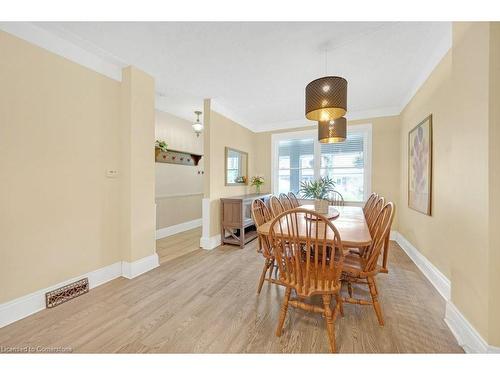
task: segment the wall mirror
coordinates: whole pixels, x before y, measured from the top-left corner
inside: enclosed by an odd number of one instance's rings
[[[225,186],[244,185],[248,185],[248,153],[227,147],[225,149]]]

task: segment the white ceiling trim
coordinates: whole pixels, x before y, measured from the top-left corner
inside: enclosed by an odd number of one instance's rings
[[[435,49],[434,53],[429,60],[427,66],[423,67],[421,73],[410,90],[408,92],[401,103],[399,113],[401,113],[417,92],[423,85],[437,66],[452,47],[452,29],[450,25],[449,32],[440,42],[439,46]]]
[[[401,111],[401,107],[385,107],[387,108],[374,109],[362,111],[347,112],[346,118],[350,121],[369,119],[380,117],[396,116],[400,114]],[[282,130],[291,129],[316,125],[316,122],[312,121],[308,121],[307,119],[300,120],[267,124],[255,128],[254,132],[262,132]]]
[[[80,47],[73,43],[64,39],[33,24],[28,22],[0,22],[0,29],[6,32],[49,51],[53,53],[108,77],[117,81],[121,81],[122,77],[122,67],[105,60],[101,57]]]
[[[107,51],[98,50],[84,40],[79,41],[86,43],[86,48],[79,47],[74,41],[65,39],[30,22],[0,22],[0,29],[47,50],[53,53],[117,81],[122,81],[122,68],[129,65],[111,57],[102,57]],[[422,86],[442,59],[450,49],[452,36],[451,27],[448,35],[440,41],[439,48],[436,48],[433,55],[415,83],[405,96],[400,106],[349,112],[346,117],[351,121],[378,117],[399,115],[413,97]],[[224,116],[229,118],[244,127],[254,132],[262,132],[295,128],[311,125],[309,121],[302,119],[291,121],[258,125],[250,123],[233,112],[215,99],[212,99],[212,109]],[[179,114],[162,104],[162,99],[157,92],[155,108],[162,111],[170,113],[190,121],[193,120]]]

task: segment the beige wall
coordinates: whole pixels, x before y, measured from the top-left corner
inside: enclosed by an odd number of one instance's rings
[[[150,255],[155,252],[155,197],[154,193],[155,179],[155,157],[152,151],[155,140],[154,135],[155,130],[154,123],[154,81],[152,77],[133,67],[123,69],[121,105],[122,164],[121,171],[123,181],[122,208],[125,212],[122,216],[123,229],[122,242],[122,248],[123,260],[134,261]]]
[[[489,272],[490,277],[489,280],[489,342],[493,345],[500,347],[500,294],[497,289],[500,284],[500,237],[497,232],[500,226],[500,147],[497,147],[500,143],[500,36],[500,22],[490,23],[490,87],[489,94],[490,124],[489,143],[490,161],[489,165],[490,183],[489,197],[490,201],[489,231],[490,245]]]
[[[451,93],[452,53],[449,51],[401,114],[401,153],[399,157],[402,161],[400,186],[401,202],[399,209],[399,231],[435,265],[446,277],[451,278],[451,259],[454,251],[449,244],[451,234],[455,229],[449,225],[455,205],[452,196],[457,183],[456,178],[451,178],[450,173],[457,164],[452,161],[453,134],[456,130],[452,113],[453,106]],[[408,173],[408,132],[432,112],[433,118],[433,173],[432,196],[432,216],[427,216],[408,208],[407,199]]]
[[[0,303],[13,299],[125,259],[130,260],[154,253],[154,160],[151,146],[154,139],[154,84],[151,78],[133,68],[125,70],[123,83],[112,80],[4,32],[0,32],[0,167],[2,173],[0,187]],[[117,178],[106,178],[106,170],[119,170]]]
[[[203,193],[199,193],[197,194],[183,194],[178,196],[158,197],[156,199],[157,208],[156,225],[157,229],[168,227],[178,224],[202,218],[202,203]]]
[[[209,154],[209,156],[205,161],[205,172],[208,179],[208,183],[205,187],[205,198],[210,198],[210,226],[209,235],[214,236],[220,234],[220,198],[250,193],[251,189],[250,186],[225,186],[224,170],[225,166],[224,160],[225,154],[225,147],[230,147],[248,153],[248,172],[249,176],[254,176],[255,166],[256,152],[255,148],[256,138],[254,133],[235,122],[214,111],[210,111],[210,116],[205,116],[205,128],[209,127],[209,137],[205,132],[205,155]],[[209,165],[207,172],[207,162]],[[205,110],[210,107],[208,105]]]
[[[2,173],[0,188],[0,256],[0,303],[120,260],[119,234],[120,230],[120,179],[106,179],[105,172],[107,168],[118,168],[120,143],[119,135],[120,83],[100,75],[5,33],[0,32],[0,145],[0,169]]]
[[[400,181],[400,125],[398,116],[366,119],[348,122],[348,127],[365,124],[372,124],[372,171],[371,190],[383,195],[388,200],[399,203],[400,193],[399,185]],[[313,129],[315,126],[307,126],[299,128],[257,133],[255,134],[256,144],[256,164],[255,168],[256,174],[264,175],[266,183],[262,188],[262,192],[271,192],[272,188],[271,183],[272,156],[271,158],[271,135],[275,134],[292,131],[306,130]],[[397,230],[397,214],[393,226]]]
[[[500,185],[498,178],[499,154],[496,149],[499,140],[498,119],[499,86],[498,77],[498,47],[500,40],[498,33],[498,24],[482,23],[453,23],[453,46],[401,114],[401,160],[407,160],[407,133],[429,114],[433,114],[433,191],[432,216],[423,215],[408,208],[406,204],[407,180],[407,163],[401,163],[401,204],[399,224],[399,231],[440,270],[451,280],[451,300],[466,318],[490,344],[499,345],[500,334],[498,330],[500,320],[497,288],[499,264],[499,244],[496,233],[499,223],[498,213],[499,203],[497,198]]]
[[[156,228],[159,229],[201,218],[201,210],[203,191],[203,179],[204,175],[198,172],[203,171],[204,157],[197,167],[163,163],[156,163],[155,169],[156,175],[155,181],[156,207]],[[203,132],[198,138],[192,129],[191,122],[161,111],[156,110],[155,138],[167,141],[169,149],[203,154]]]
[[[500,146],[500,35],[500,22],[492,22],[490,26],[490,88],[489,95],[490,111],[489,158],[490,188],[489,192],[490,206],[489,228],[490,246],[489,271],[489,299],[490,303],[489,314],[489,342],[493,345],[500,347],[500,294],[497,289],[500,284],[500,237],[497,232],[500,227],[500,187]]]

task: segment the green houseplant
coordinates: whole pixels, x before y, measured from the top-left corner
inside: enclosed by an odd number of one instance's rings
[[[160,152],[167,152],[167,144],[165,141],[159,140],[157,139],[155,143],[155,154],[156,158],[158,156]]]
[[[314,199],[315,210],[320,213],[328,213],[328,208],[329,202],[327,199],[330,194],[335,188],[335,183],[331,178],[327,177],[321,177],[320,179],[312,181],[305,181],[301,182],[300,187],[300,192],[304,198],[310,199]]]

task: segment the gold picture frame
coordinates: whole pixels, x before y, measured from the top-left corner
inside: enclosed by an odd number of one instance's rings
[[[433,146],[432,133],[432,113],[409,132],[408,137],[408,204],[409,208],[430,216],[432,212],[432,150]]]

